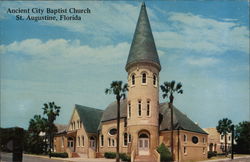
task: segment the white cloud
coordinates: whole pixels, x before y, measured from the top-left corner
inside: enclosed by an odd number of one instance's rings
[[[170,23],[166,31],[160,31],[154,33],[157,45],[162,48],[175,49],[179,49],[192,51],[203,54],[212,54],[210,55],[220,54],[232,50],[241,51],[239,52],[249,53],[249,32],[246,26],[242,26],[234,21],[228,21],[226,22],[204,17],[200,15],[195,15],[191,13],[177,13],[176,12],[168,14]]]
[[[62,62],[66,60],[83,64],[96,63],[102,63],[109,64],[118,63],[122,60],[126,59],[128,54],[130,45],[126,42],[121,43],[114,45],[103,46],[97,47],[93,47],[86,45],[82,45],[79,40],[69,40],[61,39],[49,40],[44,42],[39,39],[27,39],[19,42],[16,41],[10,44],[6,45],[1,45],[0,49],[3,54],[13,54],[21,56],[22,55],[30,56],[33,60],[37,60],[44,59],[44,61],[48,61],[53,60],[62,61]],[[114,60],[116,61],[109,61]]]
[[[186,62],[191,65],[198,66],[211,66],[220,62],[218,59],[209,57],[206,57],[202,58],[190,58],[186,59]]]

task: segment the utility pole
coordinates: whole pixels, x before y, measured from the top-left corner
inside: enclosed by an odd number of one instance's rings
[[[234,159],[234,125],[232,125],[231,128],[232,135],[231,140],[231,159]]]

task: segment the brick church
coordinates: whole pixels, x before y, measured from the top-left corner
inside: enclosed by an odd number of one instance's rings
[[[170,110],[167,103],[159,103],[159,78],[161,66],[151,29],[149,20],[146,9],[145,3],[142,3],[141,9],[129,53],[125,69],[128,75],[128,90],[127,98],[121,101],[120,137],[120,152],[129,154],[134,161],[144,155],[156,160],[157,156],[156,149],[162,142],[170,148],[171,135]],[[68,125],[66,129],[57,133],[54,139],[54,147],[56,152],[68,152],[70,157],[87,157],[91,158],[103,156],[105,152],[116,152],[116,122],[117,106],[115,101],[103,110],[79,105],[75,105]],[[178,109],[174,107],[173,111],[174,127],[174,152],[175,160],[183,161],[190,160],[202,160],[207,158],[207,135],[209,135]]]

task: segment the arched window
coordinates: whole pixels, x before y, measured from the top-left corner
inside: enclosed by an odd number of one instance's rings
[[[131,135],[132,134],[129,134],[128,139],[128,143],[131,143],[132,138]]]
[[[78,146],[80,146],[80,136],[78,136]]]
[[[147,116],[150,116],[150,101],[147,101]]]
[[[112,139],[112,145],[114,148],[115,144],[115,139]]]
[[[138,115],[141,116],[141,110],[142,112],[141,107],[141,101],[138,101]]]
[[[157,78],[156,74],[153,74],[153,85],[156,86],[157,84]]]
[[[184,142],[187,142],[187,137],[184,133],[184,139],[183,137]]]
[[[128,133],[124,133],[124,146],[127,146],[128,142],[128,141],[127,138],[128,140],[127,134]]]
[[[142,73],[142,83],[146,84],[146,73]]]
[[[131,84],[134,85],[135,85],[135,77],[134,73],[131,77]]]
[[[110,148],[111,144],[111,140],[112,139],[108,138],[108,145]]]
[[[187,154],[187,149],[184,145],[184,154]]]
[[[104,146],[104,137],[105,136],[101,135],[101,141],[100,139],[101,143],[101,146]]]
[[[132,117],[131,116],[131,103],[129,101],[128,106],[128,118]]]

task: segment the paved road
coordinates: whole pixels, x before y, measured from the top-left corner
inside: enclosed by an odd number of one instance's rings
[[[23,162],[67,162],[63,160],[58,160],[46,158],[38,157],[33,156],[23,155]],[[1,152],[1,162],[12,162],[12,153],[5,153]]]
[[[42,157],[30,155],[25,155],[24,153],[23,158],[23,162],[76,162],[74,161],[83,162],[115,162],[115,160],[113,159],[95,158],[96,159],[80,158],[74,158],[58,159],[50,159],[47,157]],[[12,162],[12,153],[5,153],[1,152],[1,162]]]

